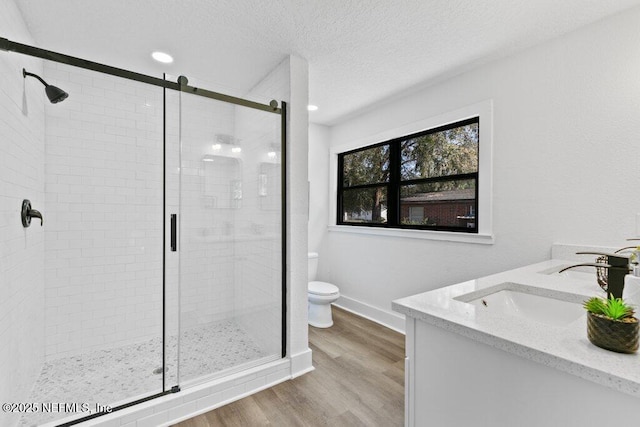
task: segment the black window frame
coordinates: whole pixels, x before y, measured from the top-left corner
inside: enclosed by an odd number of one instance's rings
[[[478,234],[479,201],[480,139],[480,116],[470,118],[388,140],[338,154],[337,163],[338,176],[336,224],[349,226],[378,228],[443,231]],[[478,147],[477,151],[478,159],[476,172],[407,180],[401,180],[401,145],[403,141],[468,125],[477,123],[478,129]],[[402,224],[400,216],[401,203],[400,196],[402,187],[408,185],[450,181],[475,180],[475,196],[473,208],[475,214],[474,227],[462,227],[435,225]],[[350,186],[344,186],[344,157],[348,155],[389,144],[389,178],[387,182],[368,183]],[[387,221],[383,223],[349,222],[343,220],[343,193],[347,190],[374,188],[386,186],[387,192]]]

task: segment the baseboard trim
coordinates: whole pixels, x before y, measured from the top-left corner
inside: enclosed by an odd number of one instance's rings
[[[305,351],[294,354],[291,355],[291,377],[292,379],[312,371],[315,369],[312,363],[312,351],[309,347]]]
[[[405,319],[404,315],[399,314],[387,311],[349,297],[341,295],[339,299],[333,304],[338,307],[379,324],[400,333],[405,334]]]

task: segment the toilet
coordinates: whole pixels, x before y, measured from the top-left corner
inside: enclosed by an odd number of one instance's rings
[[[315,281],[318,265],[318,253],[310,252],[308,255],[308,321],[309,325],[319,328],[327,328],[333,326],[331,303],[336,301],[340,296],[338,287],[330,283],[318,281]]]

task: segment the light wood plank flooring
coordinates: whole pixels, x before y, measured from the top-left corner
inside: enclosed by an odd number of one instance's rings
[[[404,336],[368,320],[334,307],[333,312],[334,326],[327,329],[309,328],[309,340],[313,355],[314,371],[178,424],[177,427],[258,426],[402,426],[404,417]]]

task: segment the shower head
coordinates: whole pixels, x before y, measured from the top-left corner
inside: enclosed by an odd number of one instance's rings
[[[63,90],[55,86],[49,85],[45,87],[45,92],[51,103],[57,103],[62,101],[68,97],[70,95]]]
[[[62,101],[68,97],[68,93],[58,87],[47,84],[42,78],[35,74],[27,72],[23,67],[23,77],[30,76],[34,77],[40,81],[45,87],[45,92],[51,103],[57,103]]]

